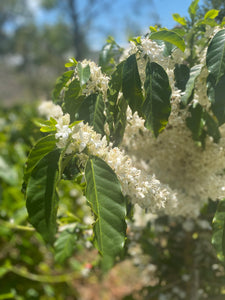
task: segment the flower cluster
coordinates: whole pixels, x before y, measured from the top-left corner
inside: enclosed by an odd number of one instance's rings
[[[164,205],[166,213],[173,215],[198,216],[201,208],[208,198],[215,200],[225,198],[225,192],[224,176],[225,162],[224,158],[225,152],[224,138],[225,138],[224,126],[220,127],[220,131],[222,137],[219,144],[214,143],[210,137],[206,137],[206,145],[205,150],[196,145],[193,140],[191,131],[187,128],[186,119],[189,116],[188,109],[180,109],[180,105],[182,92],[176,88],[174,77],[174,67],[176,63],[181,63],[186,55],[186,58],[190,53],[182,53],[178,48],[166,57],[163,54],[164,48],[160,45],[146,37],[141,39],[139,45],[131,42],[130,46],[125,55],[136,54],[140,76],[143,84],[145,76],[146,57],[159,64],[166,70],[172,90],[171,101],[171,112],[166,129],[156,139],[150,131],[145,128],[144,123],[144,119],[140,118],[137,113],[132,114],[130,110],[127,111],[127,125],[123,141],[122,146],[126,153],[131,157],[133,165],[141,171],[143,176],[148,176],[150,174],[159,180],[160,184],[166,186],[171,195],[166,197],[171,201],[165,201]],[[208,75],[208,71],[205,65],[206,59],[206,51],[199,51],[199,60],[202,64],[201,72],[196,81],[192,103],[200,103],[207,111],[211,107],[207,94],[206,80]],[[139,205],[152,211],[152,205],[146,199],[142,202],[137,202]],[[216,161],[211,158],[216,157]],[[207,33],[211,36],[212,32]]]
[[[73,126],[70,126],[70,118],[67,113],[60,118],[57,119],[56,129],[57,129],[55,136],[57,140],[57,147],[61,149],[66,147],[66,153],[69,154],[73,152],[77,154],[82,164],[84,165],[87,159],[87,153],[100,157],[114,170],[121,184],[123,194],[128,195],[133,203],[138,203],[142,208],[151,207],[151,212],[157,212],[165,207],[169,201],[171,207],[175,207],[177,203],[176,193],[175,195],[168,186],[160,183],[160,181],[156,179],[154,175],[147,175],[133,165],[132,159],[117,147],[112,148],[112,145],[108,145],[106,138],[95,132],[89,125],[82,122],[78,123]]]
[[[148,37],[140,38],[140,43],[136,45],[133,41],[130,41],[129,47],[125,50],[123,56],[122,54],[121,60],[126,59],[129,55],[133,54],[137,54],[138,61],[137,59],[139,72],[143,84],[144,83],[145,75],[145,70],[147,59],[145,58],[149,58],[151,62],[155,62],[162,66],[166,71],[169,77],[171,87],[174,88],[174,78],[173,69],[176,64],[182,63],[183,60],[187,53],[183,53],[180,49],[177,48],[172,51],[171,55],[167,56],[164,55],[165,46],[156,42],[156,41],[152,40]]]
[[[170,207],[173,202],[165,201],[165,209],[168,214],[176,215],[197,216],[201,208],[209,197],[213,200],[225,198],[225,175],[223,170],[225,169],[225,134],[224,127],[220,128],[222,137],[219,144],[214,143],[210,137],[207,137],[205,151],[193,141],[190,130],[187,128],[185,120],[188,113],[186,110],[179,110],[179,96],[172,104],[172,111],[166,129],[155,139],[150,131],[144,127],[144,120],[136,114],[132,115],[130,111],[128,117],[128,121],[122,146],[131,157],[134,165],[138,168],[142,170],[142,173],[151,174],[155,174],[156,178],[162,183],[170,187],[170,188],[176,196],[176,206]],[[144,208],[149,208],[149,204],[146,200]],[[216,156],[216,160],[211,159]]]
[[[61,107],[59,105],[55,105],[52,101],[43,101],[38,107],[39,114],[46,117],[48,120],[51,117],[57,120],[61,118],[63,115],[63,113]]]
[[[81,62],[82,67],[85,68],[88,64],[90,68],[90,77],[87,83],[86,82],[86,86],[83,91],[87,96],[93,93],[100,92],[106,97],[108,86],[109,77],[108,77],[102,73],[101,68],[102,67],[97,66],[95,62],[88,60],[86,60],[86,59]],[[76,75],[79,79],[79,75],[77,74]]]
[[[166,128],[156,139],[151,132],[145,128],[143,119],[136,113],[132,114],[131,109],[127,109],[127,123],[123,140],[120,148],[114,147],[108,143],[106,138],[97,133],[87,124],[80,122],[70,126],[70,119],[68,114],[64,115],[60,107],[49,102],[41,105],[38,110],[49,118],[51,116],[57,121],[56,130],[57,147],[65,149],[65,153],[77,153],[83,166],[86,162],[88,154],[95,155],[103,159],[115,172],[120,182],[124,195],[128,195],[133,203],[153,213],[165,212],[170,215],[198,216],[201,208],[208,199],[221,199],[225,197],[225,162],[224,158],[225,152],[225,126],[220,126],[221,139],[217,145],[210,137],[206,138],[205,150],[198,146],[192,137],[191,131],[187,128],[186,120],[189,115],[188,108],[184,109],[180,108],[182,93],[175,85],[174,72],[175,64],[182,62],[187,53],[183,54],[181,50],[176,49],[168,56],[164,56],[164,47],[147,37],[140,39],[138,43],[130,42],[130,47],[124,53],[121,59],[125,59],[132,54],[136,54],[142,84],[144,85],[145,75],[146,57],[162,66],[167,73],[172,90],[171,101],[171,112]],[[83,68],[89,65],[90,69],[90,77],[82,91],[87,95],[98,92],[102,93],[107,102],[108,78],[94,62],[84,60],[81,64]],[[209,74],[205,64],[206,58],[206,52],[204,51],[199,54],[199,60],[202,64],[200,75],[196,79],[192,103],[200,103],[204,109],[208,110],[211,106],[207,96],[206,78]],[[74,75],[80,77],[77,71]]]

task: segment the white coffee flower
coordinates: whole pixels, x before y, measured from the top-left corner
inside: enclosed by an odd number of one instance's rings
[[[49,118],[51,117],[55,119],[58,119],[62,117],[63,116],[63,112],[60,106],[59,105],[55,105],[52,101],[42,101],[38,108],[39,114],[46,117],[47,119],[51,119]]]
[[[58,140],[57,144],[56,144],[58,148],[62,148],[66,147],[67,144],[70,136],[72,132],[71,128],[69,128],[70,118],[69,114],[65,114],[65,115],[58,119],[58,123],[56,125],[57,132],[55,135],[56,139]]]
[[[88,60],[87,61],[86,59],[82,61],[81,64],[83,68],[89,65],[91,74],[89,79],[84,90],[83,91],[87,96],[93,93],[100,92],[101,91],[103,95],[105,99],[107,95],[108,84],[109,80],[109,77],[103,74],[101,70],[101,67],[97,66],[95,62]],[[78,73],[76,76],[80,77],[79,76]]]
[[[166,213],[174,215],[180,215],[196,217],[199,215],[201,207],[207,202],[208,198],[215,200],[225,198],[225,192],[224,186],[225,176],[224,171],[225,167],[225,126],[220,127],[222,137],[219,144],[214,143],[211,137],[206,138],[206,145],[204,150],[193,141],[191,132],[186,125],[186,119],[188,112],[179,108],[179,93],[172,95],[172,109],[167,126],[163,132],[157,138],[153,137],[152,133],[144,127],[144,120],[135,113],[133,116],[128,109],[128,114],[127,125],[122,146],[126,151],[126,153],[132,157],[132,162],[135,167],[142,171],[142,174],[155,174],[156,178],[160,181],[161,185],[166,185],[166,192],[170,190],[174,197],[174,201],[165,201],[164,204]],[[152,208],[150,202],[145,201],[145,208]],[[174,203],[173,208],[170,203]]]

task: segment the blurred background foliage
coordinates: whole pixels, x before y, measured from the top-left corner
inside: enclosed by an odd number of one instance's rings
[[[128,233],[126,259],[115,267],[103,279],[97,265],[98,257],[90,242],[89,221],[89,212],[82,209],[82,191],[76,191],[69,181],[63,181],[60,187],[61,206],[59,214],[60,226],[67,226],[66,235],[61,237],[61,244],[56,245],[57,255],[53,251],[29,225],[22,191],[23,171],[27,153],[33,144],[41,135],[33,120],[37,117],[36,100],[49,99],[56,79],[64,70],[64,65],[70,56],[79,59],[89,58],[98,61],[99,53],[92,47],[93,33],[104,29],[96,21],[103,14],[112,20],[112,28],[115,23],[115,17],[109,15],[112,7],[118,5],[120,1],[86,0],[81,8],[76,0],[38,0],[38,8],[45,12],[44,16],[49,22],[39,22],[35,17],[35,7],[30,0],[0,0],[0,7],[0,165],[0,299],[79,299],[83,300],[114,299],[160,299],[195,299],[225,299],[225,277],[223,264],[218,261],[211,244],[211,221],[216,209],[216,203],[209,203],[203,210],[198,222],[176,218],[161,217],[143,227],[139,224],[128,223]],[[153,2],[147,0],[127,1],[137,18],[142,16],[144,9],[147,16],[151,17],[151,25],[157,21],[157,13],[152,11]],[[203,15],[209,8],[221,9],[220,18],[224,17],[225,5],[224,0],[205,0],[199,11],[199,15]],[[128,16],[128,12],[124,10],[124,21],[128,36],[141,34],[137,21]],[[81,242],[75,243],[70,238],[70,232],[76,232]],[[68,243],[69,254],[62,250],[64,244]],[[114,30],[106,29],[105,37]],[[76,211],[76,216],[70,212]],[[139,221],[143,222],[144,216]]]
[[[51,91],[56,77],[60,75],[64,69],[64,65],[69,57],[74,57],[78,60],[86,58],[90,58],[96,61],[98,58],[98,52],[93,48],[93,44],[96,44],[96,34],[100,33],[106,40],[107,35],[114,33],[117,22],[122,22],[125,29],[129,28],[128,35],[141,34],[140,29],[136,20],[144,15],[146,20],[150,19],[155,23],[157,17],[152,10],[152,0],[135,0],[127,1],[126,8],[118,21],[116,14],[111,12],[120,9],[121,1],[97,0],[87,0],[83,1],[67,0],[63,1],[53,0],[0,0],[0,88],[1,92],[0,101],[5,105],[10,105],[16,102],[29,102],[41,97],[49,99],[51,95]],[[101,22],[100,21],[103,16],[108,25]],[[98,50],[102,46],[98,45]]]
[[[113,1],[107,0],[87,0],[83,1],[73,0],[0,0],[0,89],[1,91],[0,100],[3,105],[8,106],[12,103],[20,103],[29,102],[38,98],[50,99],[53,85],[56,77],[63,72],[65,63],[69,57],[74,57],[78,60],[88,58],[98,61],[98,52],[103,44],[108,35],[118,35],[118,31],[123,30],[125,36],[129,37],[144,34],[140,20],[144,20],[147,25],[159,23],[159,16],[160,12],[155,11],[154,0],[129,0],[121,1],[117,0]],[[223,0],[204,0],[204,4],[200,6],[199,14],[203,15],[205,11],[212,8],[221,9],[221,19],[224,13],[225,5]]]

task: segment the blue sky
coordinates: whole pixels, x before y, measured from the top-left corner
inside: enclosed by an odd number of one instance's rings
[[[188,8],[193,0],[170,0],[172,1],[164,0],[150,0],[149,3],[150,3],[149,7],[143,7],[143,11],[140,12],[141,15],[139,19],[134,15],[129,14],[131,29],[137,25],[139,35],[140,34],[145,34],[148,30],[149,26],[153,26],[157,23],[159,23],[164,27],[166,27],[170,29],[176,25],[176,23],[173,19],[172,14],[174,13],[178,13],[182,16],[188,16]],[[106,17],[105,19],[104,15],[98,22],[100,28],[102,24],[106,30],[108,26],[108,34],[113,35],[118,43],[123,45],[127,41],[127,37],[129,33],[129,28],[125,25],[120,24],[120,22],[116,23],[111,27]],[[124,11],[129,11],[127,7],[129,3],[129,0],[120,0],[120,8],[119,13],[121,17],[124,15]],[[92,47],[98,49],[99,42],[97,41],[101,40],[100,44],[102,45],[104,37],[101,36],[101,30],[96,36],[95,43]],[[202,5],[204,1],[200,0],[198,5]],[[112,13],[118,14],[118,11],[116,12],[112,10]],[[112,30],[112,33],[109,31]]]
[[[160,23],[164,26],[170,28],[174,26],[175,22],[173,21],[172,14],[174,13],[178,13],[182,16],[187,16],[188,14],[188,8],[190,5],[192,1],[190,0],[173,0],[169,1],[165,0],[154,0],[154,4],[158,13],[159,13],[160,19]],[[204,1],[200,0],[198,5],[202,5]]]
[[[114,1],[112,0],[112,6],[109,12],[105,12],[98,17],[91,28],[87,33],[87,39],[89,44],[93,50],[100,50],[105,41],[105,40],[108,35],[112,35],[121,46],[125,45],[129,35],[131,36],[145,34],[148,30],[149,26],[153,26],[157,23],[159,23],[164,27],[171,28],[176,24],[172,17],[172,13],[178,13],[182,16],[188,16],[188,8],[193,0],[149,0],[148,5],[146,5],[146,1],[142,0],[138,0],[139,6],[139,14],[135,14],[130,7],[130,0],[120,0]],[[29,6],[33,7],[33,11],[40,23],[44,22],[53,23],[57,15],[53,13],[46,18],[46,14],[42,11],[38,10],[38,4],[40,0],[27,0]],[[86,0],[76,0],[81,10],[85,4]],[[199,5],[203,4],[204,0],[200,0]],[[145,5],[141,5],[141,3],[145,3]]]

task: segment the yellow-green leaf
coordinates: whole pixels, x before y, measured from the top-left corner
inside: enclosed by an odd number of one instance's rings
[[[218,15],[219,14],[219,10],[213,9],[211,10],[210,10],[205,14],[204,19],[215,19]]]
[[[160,40],[168,42],[176,46],[181,50],[184,51],[185,49],[185,43],[182,37],[175,32],[174,31],[164,30],[159,30],[161,31],[154,32],[150,34],[150,39],[155,40]]]
[[[174,20],[180,24],[184,26],[187,25],[186,19],[185,18],[180,16],[178,13],[175,13],[172,15]]]

